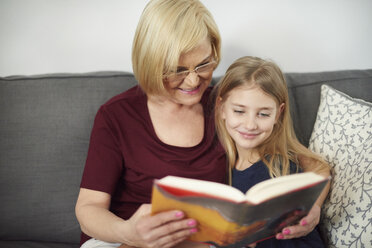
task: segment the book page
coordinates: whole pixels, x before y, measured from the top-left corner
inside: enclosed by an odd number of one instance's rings
[[[325,178],[312,172],[307,172],[305,173],[301,173],[288,175],[270,179],[259,183],[250,188],[246,194],[246,199],[250,202],[257,204],[265,200],[297,189],[302,188],[315,183],[326,180]]]
[[[157,184],[171,187],[193,192],[200,195],[202,194],[206,195],[210,195],[212,197],[224,199],[229,200],[236,202],[242,202],[246,200],[245,196],[240,190],[236,189],[231,186],[220,183],[213,182],[187,178],[172,176],[168,176],[156,181]],[[194,193],[189,195],[195,195]]]

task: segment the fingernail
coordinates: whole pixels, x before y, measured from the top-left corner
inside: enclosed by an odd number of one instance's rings
[[[196,233],[197,231],[197,229],[196,228],[192,228],[191,230],[190,228],[190,233]]]
[[[277,239],[283,239],[285,237],[281,234],[280,233],[277,237]]]
[[[187,223],[188,226],[195,226],[196,225],[196,221],[194,220],[189,220]]]
[[[178,217],[183,217],[184,216],[183,212],[179,211],[177,212],[176,212],[175,216]]]
[[[290,234],[290,230],[289,229],[285,229],[284,228],[283,233],[286,235]]]
[[[306,220],[302,220],[301,223],[302,227],[303,226],[307,225],[307,221]]]

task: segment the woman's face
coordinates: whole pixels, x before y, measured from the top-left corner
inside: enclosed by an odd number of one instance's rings
[[[194,49],[180,56],[176,73],[179,75],[177,76],[171,74],[164,79],[165,86],[169,94],[170,100],[178,104],[191,106],[199,103],[204,92],[210,84],[212,77],[214,66],[213,60],[212,47],[209,39],[206,38],[200,42]],[[180,74],[187,75],[184,79],[179,77]],[[199,72],[193,71],[197,67],[201,68]],[[187,71],[190,71],[188,75]]]

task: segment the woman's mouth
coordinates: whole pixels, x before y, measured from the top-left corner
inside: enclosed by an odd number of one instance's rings
[[[178,88],[178,91],[179,89],[182,93],[186,94],[193,95],[198,93],[200,89],[200,85],[199,85],[196,87],[188,89]]]

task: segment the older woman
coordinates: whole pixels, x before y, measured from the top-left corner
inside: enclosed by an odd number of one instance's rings
[[[158,247],[189,246],[183,241],[198,230],[196,220],[186,218],[182,212],[175,210],[151,216],[149,205],[153,180],[170,174],[219,182],[226,182],[226,161],[225,154],[215,135],[213,117],[208,106],[212,74],[220,59],[220,37],[217,26],[208,10],[197,0],[152,0],[147,5],[140,19],[134,39],[132,56],[133,70],[139,85],[112,98],[98,110],[92,131],[89,149],[76,208],[76,215],[83,231],[81,241],[82,247],[117,247],[122,244],[137,247]],[[299,226],[292,228],[292,236],[301,235],[312,230],[311,225]],[[309,217],[308,222],[316,222],[319,215],[316,211],[314,217]]]

